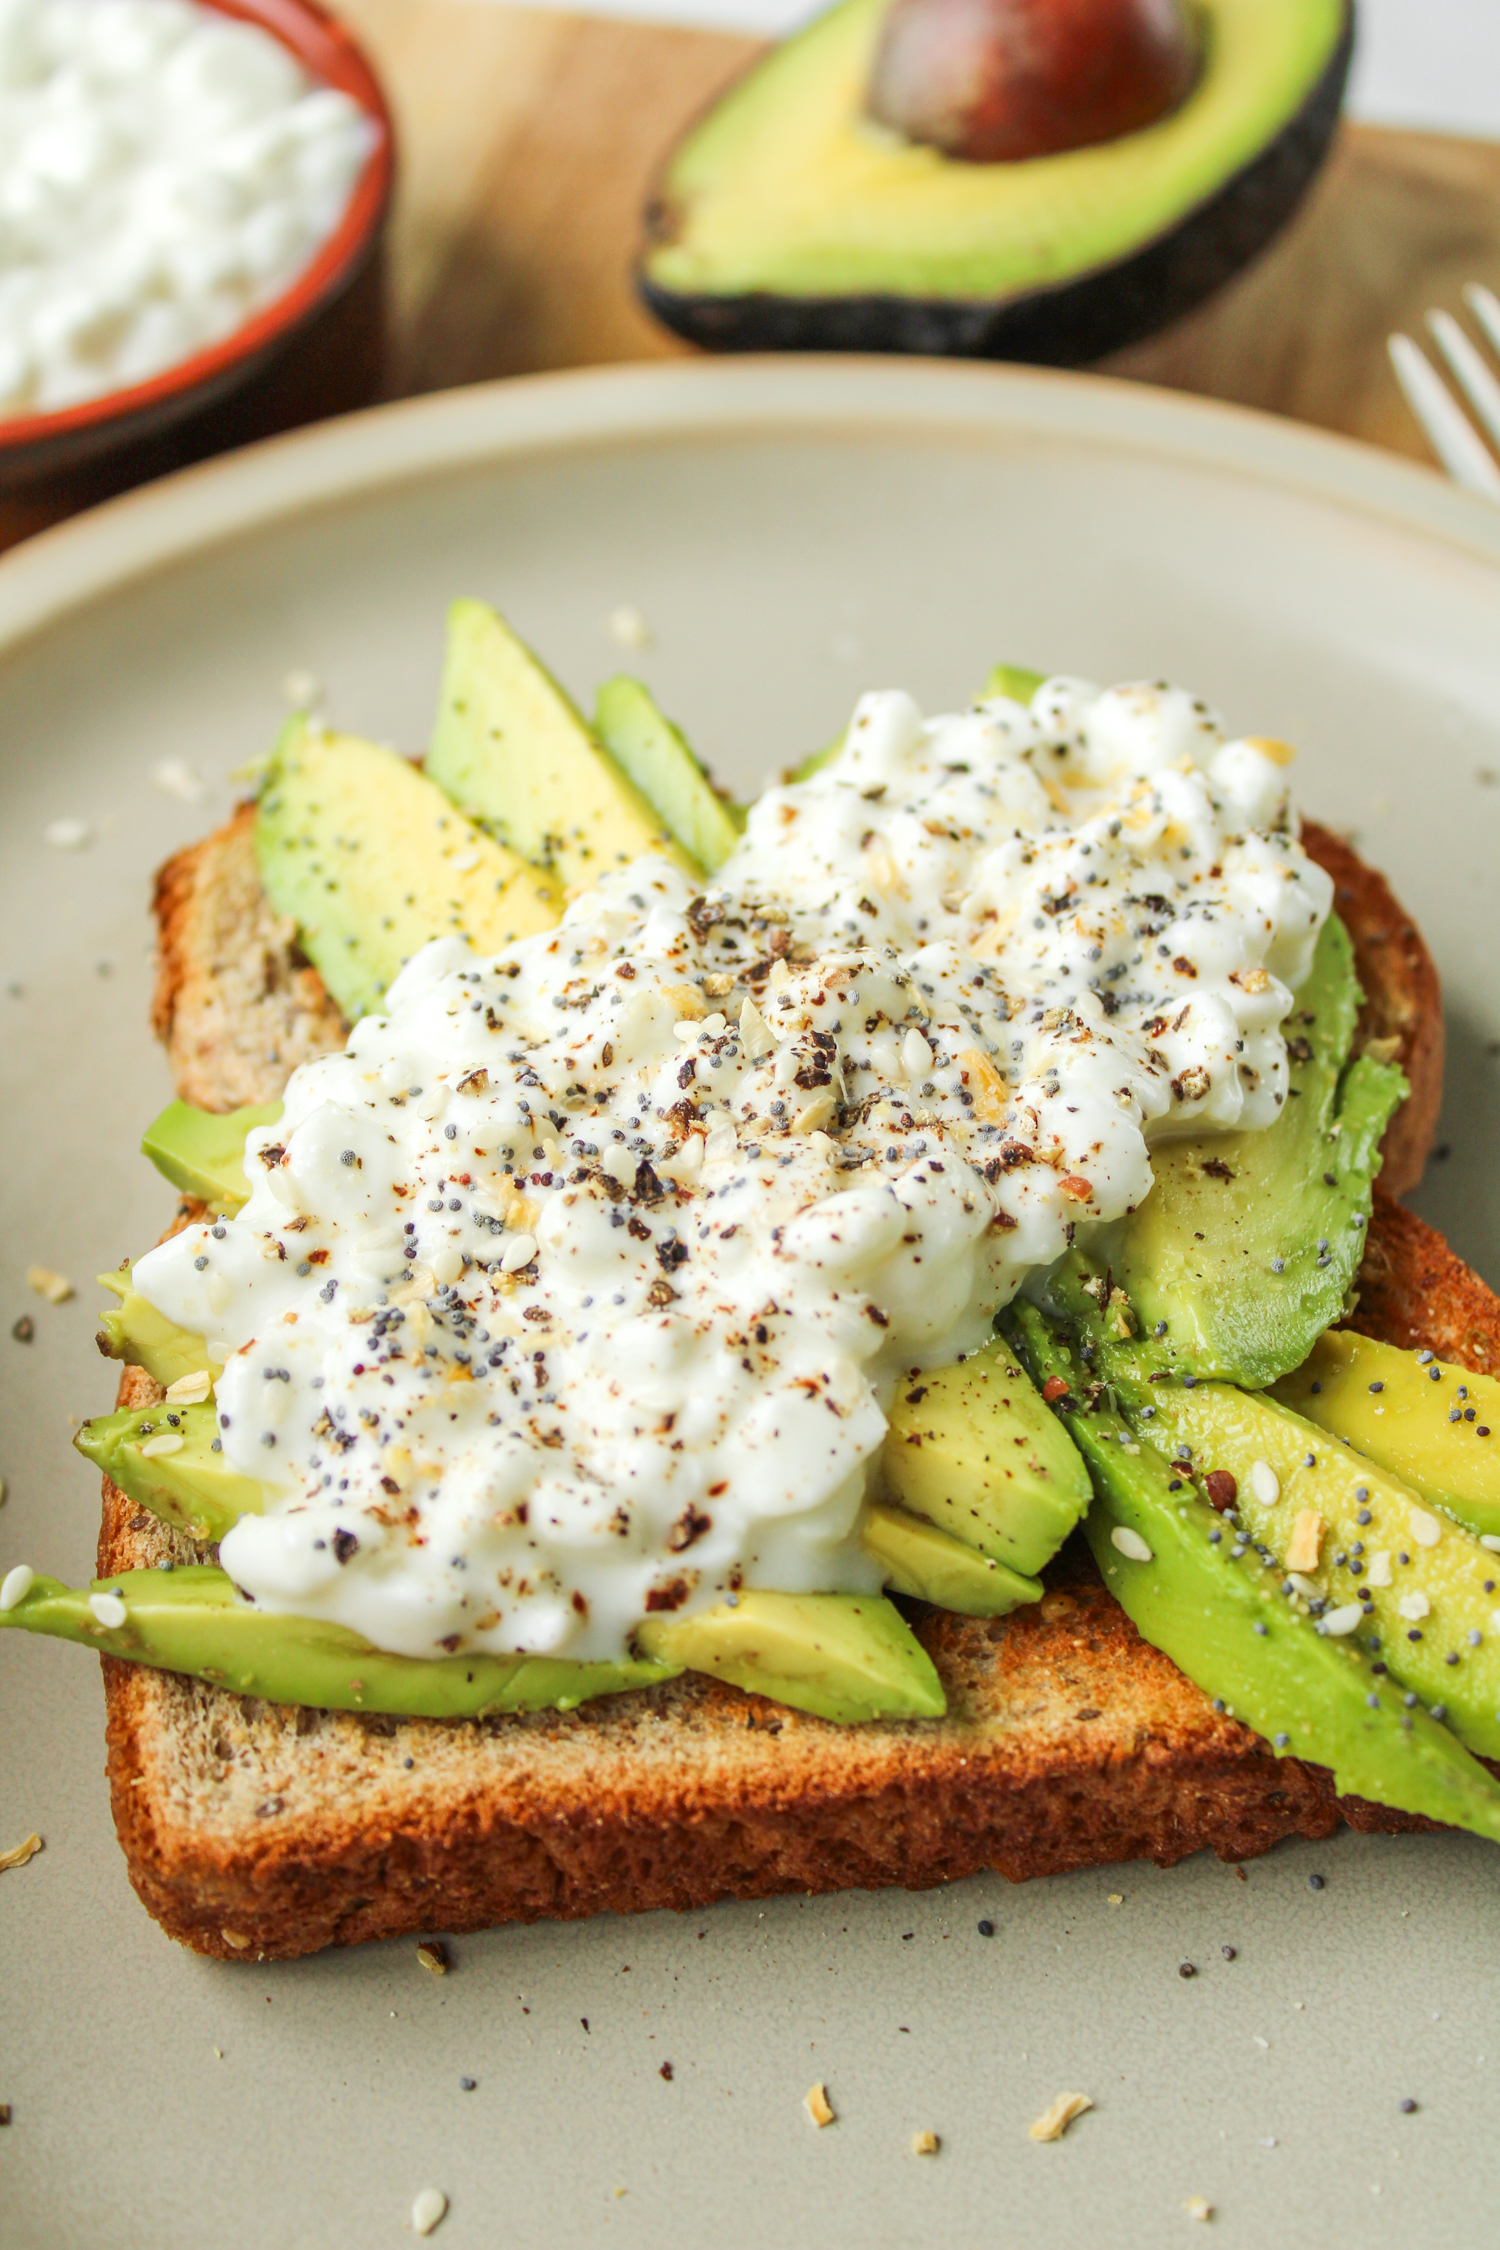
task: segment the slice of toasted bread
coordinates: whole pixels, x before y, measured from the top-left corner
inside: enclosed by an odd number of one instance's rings
[[[1142,1856],[1166,1865],[1207,1845],[1224,1858],[1251,1857],[1289,1834],[1322,1838],[1340,1822],[1391,1830],[1426,1824],[1335,1796],[1327,1773],[1286,1757],[1225,1716],[1134,1631],[1075,1540],[1049,1571],[1044,1601],[999,1621],[925,1613],[917,1626],[942,1676],[950,1707],[945,1720],[838,1727],[695,1676],[563,1713],[452,1723],[374,1718],[272,1705],[106,1658],[109,1769],[117,1827],[135,1889],[167,1931],[202,1952],[230,1958],[284,1957],[378,1936],[597,1912],[699,1907],[719,1898],[895,1884],[921,1888],[991,1867],[1013,1879]],[[156,1014],[184,1094],[213,1108],[275,1096],[294,1061],[342,1034],[337,1015],[260,900],[244,816],[166,868],[157,891],[163,938]],[[1391,1040],[1413,1088],[1388,1137],[1387,1166],[1403,1185],[1419,1175],[1437,1110],[1442,1055],[1436,977],[1419,937],[1380,879],[1333,837],[1310,830],[1308,847],[1334,875],[1368,997],[1361,1036]],[[1381,1197],[1366,1262],[1360,1324],[1403,1345],[1427,1343],[1468,1367],[1500,1365],[1500,1304],[1423,1223]],[[106,1480],[100,1573],[194,1556],[190,1543],[132,1505]],[[161,1394],[139,1370],[126,1371],[120,1401],[141,1405]]]

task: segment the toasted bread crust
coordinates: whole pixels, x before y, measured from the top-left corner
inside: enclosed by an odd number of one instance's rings
[[[167,1047],[179,1097],[214,1112],[278,1099],[297,1065],[343,1044],[345,1024],[318,976],[296,951],[294,926],[275,917],[261,887],[253,849],[254,807],[246,804],[223,827],[171,858],[157,874],[154,903],[158,932],[158,963],[151,1026]]]
[[[943,1679],[950,1710],[944,1721],[838,1727],[696,1676],[560,1714],[445,1723],[294,1710],[105,1658],[109,1769],[115,1818],[133,1885],[165,1929],[198,1951],[229,1959],[287,1957],[379,1936],[611,1911],[702,1907],[720,1898],[896,1884],[919,1889],[992,1867],[1013,1880],[1142,1856],[1164,1866],[1202,1848],[1243,1860],[1290,1835],[1323,1838],[1340,1822],[1391,1832],[1429,1824],[1336,1795],[1326,1772],[1284,1756],[1226,1716],[1135,1632],[1076,1538],[1049,1570],[1045,1600],[1000,1621],[919,1612],[916,1626]],[[254,1064],[255,1041],[273,1021],[281,1053],[343,1036],[320,985],[276,931],[276,968],[248,981],[255,1035],[223,1044],[218,1026],[242,1004],[200,952],[205,930],[231,940],[233,917],[212,894],[226,864],[242,883],[249,845],[243,817],[163,871],[159,1020],[185,1095],[212,1107],[275,1097],[292,1062]],[[1393,1037],[1413,1090],[1387,1147],[1387,1178],[1419,1174],[1437,1111],[1442,1036],[1421,1018],[1438,987],[1424,948],[1384,884],[1335,839],[1312,830],[1308,846],[1334,876],[1366,989],[1365,1036]],[[1382,1194],[1371,1231],[1355,1324],[1399,1344],[1422,1342],[1475,1369],[1500,1365],[1500,1304],[1421,1222]],[[105,1481],[100,1574],[195,1557],[195,1549]],[[120,1384],[121,1404],[144,1404],[161,1393],[133,1368]]]
[[[1305,850],[1334,880],[1336,909],[1350,931],[1364,1001],[1356,1031],[1357,1052],[1374,1040],[1396,1043],[1389,1054],[1406,1076],[1411,1091],[1390,1122],[1382,1143],[1381,1185],[1392,1198],[1407,1194],[1420,1180],[1434,1140],[1442,1097],[1444,1033],[1440,984],[1436,968],[1421,935],[1395,899],[1384,879],[1334,833],[1307,821],[1301,830]]]

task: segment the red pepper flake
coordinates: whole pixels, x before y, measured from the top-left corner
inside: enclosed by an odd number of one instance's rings
[[[1062,1177],[1059,1182],[1060,1192],[1074,1200],[1082,1202],[1091,1201],[1094,1192],[1090,1182],[1081,1176],[1069,1174]]]
[[[1045,1401],[1051,1405],[1069,1394],[1070,1386],[1066,1378],[1059,1375],[1054,1375],[1045,1381],[1042,1394]]]
[[[1219,1512],[1226,1512],[1234,1506],[1237,1498],[1237,1481],[1228,1470],[1215,1470],[1208,1473],[1204,1480],[1205,1495],[1214,1509]]]

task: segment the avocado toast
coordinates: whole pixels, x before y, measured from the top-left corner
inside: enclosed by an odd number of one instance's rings
[[[717,1683],[698,1672],[576,1709],[490,1714],[464,1723],[282,1705],[109,1659],[111,1763],[118,1823],[138,1890],[173,1934],[221,1955],[292,1953],[407,1928],[628,1908],[845,1883],[930,1883],[993,1864],[1014,1877],[1144,1852],[1166,1862],[1209,1841],[1228,1855],[1263,1848],[1283,1833],[1325,1833],[1338,1817],[1327,1776],[1295,1757],[1275,1757],[1136,1635],[1077,1555],[1051,1566],[1047,1592],[999,1618],[915,1611],[916,1632],[942,1686],[947,1715],[870,1718],[851,1728]],[[328,1024],[328,1003],[257,895],[249,820],[245,816],[164,871],[159,1015],[184,1092],[206,1110],[276,1098],[284,1065]],[[1381,885],[1329,839],[1314,839],[1334,875],[1366,998],[1360,1043],[1405,1066],[1413,1091],[1388,1137],[1388,1177],[1409,1185],[1430,1137],[1440,1039],[1431,966]],[[203,1549],[107,1483],[101,1575],[200,1560]],[[1379,1211],[1367,1255],[1393,1308],[1403,1305],[1414,1223]],[[1481,1335],[1494,1301],[1457,1267],[1442,1297]],[[122,1385],[122,1409],[156,1407],[162,1388],[137,1366]],[[904,1422],[920,1440],[935,1409],[921,1400]],[[897,1478],[897,1499],[921,1513],[920,1493]],[[245,912],[225,925],[222,901],[241,898]]]

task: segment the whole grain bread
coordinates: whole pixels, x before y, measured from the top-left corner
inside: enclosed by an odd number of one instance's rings
[[[1336,1795],[1325,1771],[1286,1757],[1226,1716],[1135,1632],[1076,1538],[1049,1569],[1044,1600],[998,1621],[913,1610],[949,1698],[944,1720],[838,1727],[694,1675],[574,1711],[463,1722],[399,1720],[277,1706],[107,1658],[108,1764],[115,1818],[133,1885],[163,1928],[200,1952],[235,1959],[285,1957],[375,1937],[609,1911],[702,1907],[720,1898],[886,1885],[925,1887],[991,1868],[1014,1880],[1142,1856],[1165,1866],[1201,1848],[1241,1860],[1290,1835],[1322,1838],[1341,1822],[1394,1832],[1427,1824]],[[343,1035],[336,1011],[259,894],[246,815],[166,867],[157,888],[162,954],[155,1015],[184,1095],[214,1109],[275,1097],[294,1063]],[[1440,1101],[1442,1035],[1436,974],[1417,933],[1380,878],[1326,831],[1307,830],[1308,848],[1333,874],[1367,996],[1359,1036],[1387,1042],[1413,1088],[1386,1137],[1386,1179],[1406,1188],[1420,1175]],[[1370,1234],[1357,1324],[1404,1346],[1426,1345],[1476,1370],[1500,1366],[1500,1303],[1423,1223],[1382,1194]],[[196,1557],[192,1546],[105,1482],[100,1573]],[[121,1404],[146,1404],[161,1393],[134,1368],[121,1382]]]

